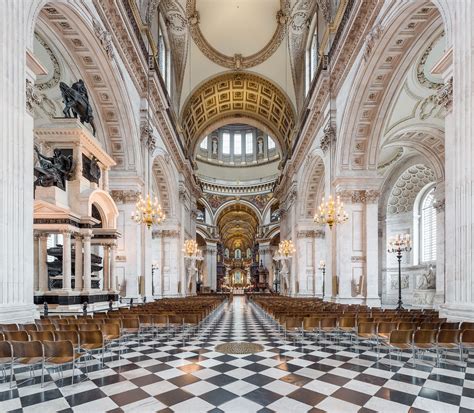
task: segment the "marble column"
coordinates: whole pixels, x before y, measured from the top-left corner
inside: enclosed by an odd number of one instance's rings
[[[326,249],[325,230],[315,230],[315,243],[314,247],[315,263],[315,296],[323,299],[323,282],[325,283],[325,280],[323,281],[323,271],[319,268],[322,260],[326,263]],[[326,289],[326,285],[324,285],[324,290]]]
[[[33,25],[32,16],[39,3],[23,0],[4,0],[2,4],[2,11],[0,15],[0,41],[2,48],[0,55],[0,177],[0,323],[30,321],[38,314],[33,303],[34,284],[33,273],[33,172],[33,116],[27,109],[31,109],[33,103],[31,97],[26,98],[26,85],[31,89],[35,79],[34,73],[27,67],[26,56],[27,47],[32,44]]]
[[[82,234],[75,234],[75,285],[74,290],[79,292],[82,290],[83,280],[83,267]]]
[[[446,17],[448,38],[446,47],[448,54],[452,42],[452,55],[443,57],[444,63],[443,75],[445,86],[438,91],[438,103],[446,107],[445,128],[445,160],[446,164],[445,179],[446,184],[445,188],[446,268],[446,304],[441,306],[442,316],[458,320],[474,320],[474,213],[474,116],[474,84],[472,77],[474,70],[474,56],[473,52],[474,36],[474,3],[468,0],[458,1],[436,0],[443,8],[444,12],[449,12]]]
[[[108,292],[109,288],[110,266],[110,247],[107,245],[103,245],[103,274],[102,287],[102,291],[107,292]]]
[[[86,233],[83,237],[83,263],[84,261],[83,268],[83,293],[91,293],[91,235]]]
[[[63,238],[63,261],[62,265],[63,279],[63,291],[71,291],[71,267],[72,263],[71,258],[71,232],[67,231],[62,232]]]
[[[116,284],[116,244],[112,244],[110,247],[110,257],[109,278],[109,284],[110,288],[109,291],[115,293],[117,289]]]
[[[211,244],[207,243],[207,252],[208,250],[207,258],[208,280],[209,284],[208,285],[212,291],[216,291],[217,285],[217,247],[215,243]]]
[[[366,264],[366,304],[371,307],[381,307],[381,302],[379,294],[379,250],[378,227],[378,208],[379,192],[375,191],[366,191],[365,220],[365,236],[366,246],[365,250]]]
[[[39,277],[38,282],[38,293],[43,294],[49,290],[48,280],[47,257],[47,246],[48,234],[41,234],[39,237],[39,244],[38,267],[38,273]]]
[[[37,232],[34,235],[34,292],[38,291],[39,285],[39,240],[40,236]]]

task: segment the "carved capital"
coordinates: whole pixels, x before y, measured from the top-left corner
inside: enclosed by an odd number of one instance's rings
[[[380,192],[375,190],[366,190],[365,193],[366,203],[377,203],[380,197]]]
[[[451,77],[437,92],[436,96],[438,105],[440,105],[444,107],[447,111],[451,111],[452,107],[453,97],[453,77]]]
[[[299,238],[314,238],[315,236],[315,231],[313,230],[300,230],[302,231],[298,231],[296,235],[298,239]]]
[[[336,134],[334,129],[330,122],[325,126],[324,130],[324,134],[320,141],[320,146],[324,154],[328,151],[331,146],[332,143],[335,142],[336,138]]]

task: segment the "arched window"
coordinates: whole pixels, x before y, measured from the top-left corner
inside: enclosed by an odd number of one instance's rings
[[[420,248],[420,262],[428,262],[436,260],[436,211],[434,207],[434,192],[435,188],[431,185],[421,197],[419,207],[419,226]]]

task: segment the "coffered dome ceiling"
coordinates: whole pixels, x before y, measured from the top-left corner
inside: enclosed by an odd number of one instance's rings
[[[284,93],[271,82],[257,75],[243,72],[237,73],[227,73],[216,77],[206,82],[193,92],[183,108],[181,119],[186,147],[193,153],[198,141],[218,126],[238,122],[244,122],[260,128],[277,139],[283,154],[288,154],[295,128],[295,114],[292,105]]]

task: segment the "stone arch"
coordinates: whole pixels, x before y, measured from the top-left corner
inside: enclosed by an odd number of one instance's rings
[[[87,199],[87,212],[88,216],[92,216],[92,207],[93,205],[98,209],[103,220],[102,223],[102,229],[117,229],[117,219],[119,215],[119,212],[115,203],[111,197],[108,193],[102,190],[97,189],[89,193]]]
[[[85,81],[93,106],[97,130],[97,138],[102,142],[108,153],[112,155],[117,164],[114,169],[142,172],[142,165],[139,147],[137,123],[132,116],[133,111],[131,102],[121,79],[119,67],[115,59],[113,44],[105,39],[107,34],[100,21],[89,18],[90,14],[83,3],[78,2],[74,3],[58,0],[44,3],[31,13],[32,24],[29,42],[33,44],[35,27],[44,27],[54,39],[58,48],[62,49],[75,67],[75,72]]]
[[[374,27],[370,35],[370,41],[366,43],[360,68],[356,75],[346,108],[343,113],[336,153],[336,167],[338,171],[353,169],[359,170],[376,169],[380,143],[386,121],[385,114],[400,83],[419,52],[418,44],[425,41],[442,22],[441,17],[435,5],[429,2],[412,2],[396,4],[379,24]]]
[[[216,224],[219,218],[219,217],[227,207],[232,204],[241,204],[248,207],[253,210],[254,214],[255,213],[261,223],[262,217],[261,212],[251,203],[245,200],[241,199],[237,201],[233,200],[228,201],[223,204],[215,211],[214,216],[214,221]]]
[[[173,186],[172,182],[176,182],[173,172],[170,165],[170,156],[166,153],[158,153],[153,160],[152,173],[153,171],[153,182],[156,195],[163,209],[168,216],[175,217],[177,213],[177,208],[178,200],[176,190],[173,190]]]
[[[295,125],[295,112],[292,104],[285,92],[271,81],[255,73],[244,71],[228,72],[209,78],[196,87],[183,106],[181,117],[184,134],[184,146],[189,148],[189,154],[193,154],[199,140],[203,137],[205,132],[214,127],[218,123],[234,121],[250,120],[270,134],[277,141],[283,153],[288,153],[291,147]]]
[[[325,163],[322,157],[322,154],[318,152],[314,152],[308,156],[307,162],[303,171],[302,178],[299,182],[300,190],[302,194],[302,200],[300,208],[300,215],[306,219],[312,219],[316,211],[318,204],[324,193],[324,189]]]

